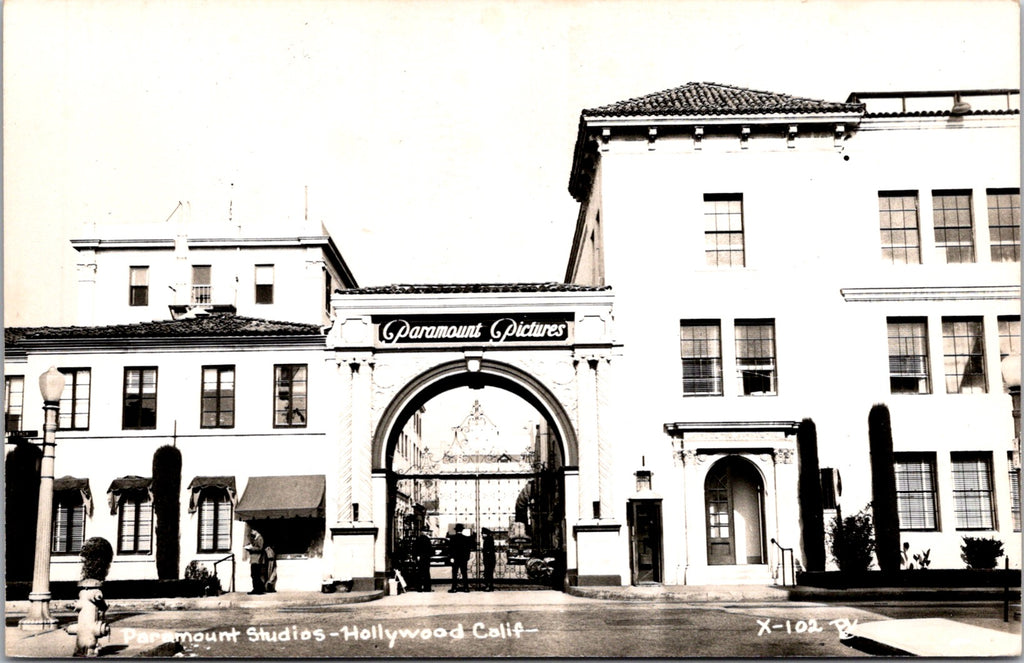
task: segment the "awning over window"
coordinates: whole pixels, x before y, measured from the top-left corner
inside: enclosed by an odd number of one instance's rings
[[[250,477],[244,492],[235,509],[236,519],[245,521],[252,520],[310,517],[324,517],[325,475],[295,475],[293,476],[274,476]]]
[[[114,480],[110,485],[107,492],[108,498],[108,503],[111,515],[116,514],[119,499],[123,495],[129,493],[144,492],[152,498],[151,491],[152,479],[148,477],[130,476],[126,476]]]
[[[82,501],[88,516],[92,517],[93,507],[93,503],[89,481],[87,478],[78,478],[69,476],[65,476],[54,480],[53,489],[55,494],[63,492],[77,492],[81,494]]]
[[[235,478],[234,476],[195,476],[187,488],[191,491],[189,506],[189,513],[195,513],[198,508],[198,500],[200,492],[207,488],[219,488],[226,491],[233,506],[237,500]]]

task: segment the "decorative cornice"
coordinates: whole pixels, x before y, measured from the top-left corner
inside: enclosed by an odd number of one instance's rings
[[[841,288],[840,292],[845,301],[852,302],[926,301],[999,300],[1019,300],[1021,295],[1021,286],[1005,285],[1003,286],[945,286],[923,287],[887,287]]]

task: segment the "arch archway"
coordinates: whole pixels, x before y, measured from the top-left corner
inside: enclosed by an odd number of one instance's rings
[[[372,447],[373,471],[387,471],[402,425],[420,407],[438,394],[460,387],[480,388],[489,386],[503,389],[521,397],[541,414],[555,433],[564,467],[576,467],[578,463],[578,441],[570,417],[551,391],[530,374],[512,365],[487,359],[479,359],[479,369],[470,371],[465,360],[451,361],[437,366],[415,377],[398,392],[383,413],[375,429]]]
[[[707,537],[707,565],[730,565],[763,564],[767,558],[765,526],[765,481],[758,468],[742,456],[730,455],[718,460],[709,470],[704,481],[705,509],[705,521]]]
[[[553,394],[532,375],[515,366],[491,360],[478,359],[467,361],[450,361],[419,374],[396,393],[376,425],[371,454],[375,475],[386,477],[387,499],[386,567],[402,568],[404,576],[414,575],[421,583],[424,576],[439,579],[439,571],[415,568],[415,539],[421,528],[429,530],[442,565],[444,541],[455,527],[471,530],[479,547],[483,544],[480,532],[492,533],[497,551],[497,573],[492,576],[503,582],[530,582],[560,586],[566,568],[565,468],[575,468],[577,461],[577,437],[569,416]],[[467,388],[474,390],[486,387],[506,391],[528,404],[545,423],[544,446],[535,446],[531,456],[501,454],[497,458],[473,452],[475,467],[468,472],[445,462],[426,469],[408,466],[408,443],[398,452],[407,423],[431,400],[449,391]],[[475,553],[468,568],[479,579],[482,561]]]

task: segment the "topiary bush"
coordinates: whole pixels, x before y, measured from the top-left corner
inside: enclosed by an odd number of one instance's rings
[[[158,579],[177,579],[179,571],[180,548],[179,533],[182,455],[176,447],[165,445],[155,451],[152,464],[153,476],[152,490],[153,494],[153,508],[156,521],[155,529],[156,547],[155,553]]]
[[[89,579],[101,581],[106,580],[113,557],[113,550],[111,544],[105,539],[101,537],[94,537],[89,539],[83,544],[80,554],[82,565],[81,580]]]
[[[830,552],[833,559],[842,571],[852,573],[861,573],[866,571],[872,566],[872,554],[875,544],[874,540],[872,519],[870,513],[865,509],[851,516],[845,517],[840,524],[838,516],[832,519],[830,534]]]
[[[961,558],[966,564],[969,569],[995,569],[998,557],[1004,555],[1003,544],[1000,540],[992,538],[964,537],[961,547]]]
[[[900,548],[899,525],[893,444],[890,413],[886,405],[877,403],[870,410],[868,419],[869,431],[869,448],[872,482],[872,508],[875,537],[875,552],[879,567],[884,571],[899,571],[901,554]]]

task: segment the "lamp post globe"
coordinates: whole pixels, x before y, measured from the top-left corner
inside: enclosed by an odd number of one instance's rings
[[[20,629],[35,631],[54,629],[58,622],[50,615],[50,539],[52,519],[55,442],[60,397],[65,385],[65,376],[52,366],[39,379],[40,389],[44,403],[43,454],[40,467],[40,481],[32,588],[29,597],[30,602],[28,615],[19,622]]]

